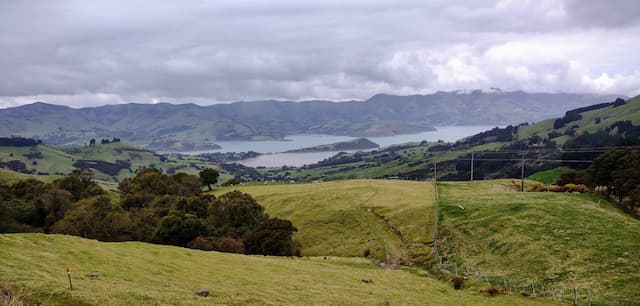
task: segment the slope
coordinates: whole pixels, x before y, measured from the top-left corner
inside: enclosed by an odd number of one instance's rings
[[[0,257],[4,259],[0,269],[0,284],[27,289],[33,303],[86,305],[209,305],[213,304],[262,305],[320,304],[325,305],[377,305],[387,301],[392,305],[422,304],[447,305],[542,305],[547,303],[515,296],[490,297],[469,291],[455,291],[448,285],[406,270],[388,270],[376,268],[364,259],[283,258],[229,254],[193,250],[135,242],[119,243],[104,243],[70,236],[33,234],[0,234]],[[208,298],[195,297],[194,292],[200,288],[210,288],[211,294]],[[69,290],[65,270],[68,266],[72,270],[73,290]],[[100,276],[94,279],[87,275],[96,271]],[[368,277],[374,282],[366,284],[360,280]]]
[[[546,287],[564,288],[568,292],[577,287],[583,294],[588,288],[593,296],[605,295],[629,299],[640,299],[640,293],[637,289],[640,279],[640,221],[616,209],[609,203],[589,195],[562,193],[514,192],[508,179],[495,181],[449,182],[439,183],[441,216],[440,231],[444,255],[462,269],[466,268],[498,279],[502,284],[502,277],[518,285],[542,284]]]
[[[302,245],[302,255],[318,256],[325,255],[359,257],[367,250],[377,259],[397,263],[423,262],[431,251],[431,244],[433,237],[434,197],[432,184],[424,182],[415,182],[392,180],[347,180],[334,182],[303,184],[258,185],[223,188],[216,191],[218,195],[235,189],[251,194],[262,205],[270,215],[291,220],[298,229],[294,239]]]

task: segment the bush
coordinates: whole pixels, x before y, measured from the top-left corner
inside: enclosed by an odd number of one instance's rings
[[[290,256],[294,255],[298,252],[297,247],[292,238],[293,232],[296,232],[297,230],[290,221],[276,218],[272,218],[264,222],[256,229],[246,234],[244,239],[245,243],[245,251],[249,254],[258,254],[280,256]]]
[[[586,185],[582,184],[566,184],[564,185],[566,193],[567,192],[571,192],[588,193],[591,191]]]
[[[238,239],[231,237],[214,237],[198,236],[188,243],[187,246],[189,248],[202,250],[207,251],[215,251],[231,253],[244,254],[244,245],[242,241]]]
[[[363,257],[368,258],[370,255],[370,249],[366,248],[368,249],[365,249],[363,253]]]
[[[454,276],[451,280],[452,283],[455,290],[459,290],[464,288],[464,278],[458,276]]]

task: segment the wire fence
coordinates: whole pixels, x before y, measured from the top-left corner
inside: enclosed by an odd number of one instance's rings
[[[441,256],[437,265],[441,272],[449,275],[462,277],[467,280],[472,280],[478,283],[494,288],[501,293],[511,295],[519,295],[552,300],[558,302],[568,303],[574,305],[607,306],[612,305],[627,306],[636,306],[640,305],[640,300],[624,298],[619,295],[606,292],[601,289],[593,289],[588,287],[574,286],[549,282],[532,281],[528,279],[516,279],[505,276],[490,275],[479,270],[461,266],[452,263],[442,262]]]

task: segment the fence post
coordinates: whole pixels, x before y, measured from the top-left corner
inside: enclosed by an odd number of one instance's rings
[[[545,297],[545,291],[544,284],[541,284],[542,296]]]
[[[602,305],[605,306],[606,306],[606,297],[603,293],[602,298]]]
[[[578,288],[574,287],[574,294],[573,301],[573,305],[577,305],[577,289]]]
[[[536,294],[534,285],[532,282],[531,286],[532,292],[532,297],[536,297]]]
[[[590,289],[587,289],[587,290],[588,306],[591,306],[591,298]]]

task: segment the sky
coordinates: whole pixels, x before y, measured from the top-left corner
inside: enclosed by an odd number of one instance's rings
[[[640,93],[640,0],[514,0],[510,1],[340,0],[306,1],[294,0],[136,1],[52,1],[0,1],[0,108],[9,107],[40,101],[77,107],[133,102],[142,103],[160,102],[209,104],[245,100],[285,99],[291,100],[323,99],[336,101],[367,98],[377,93],[408,95],[442,91],[499,88],[510,91],[602,93],[632,96]]]

